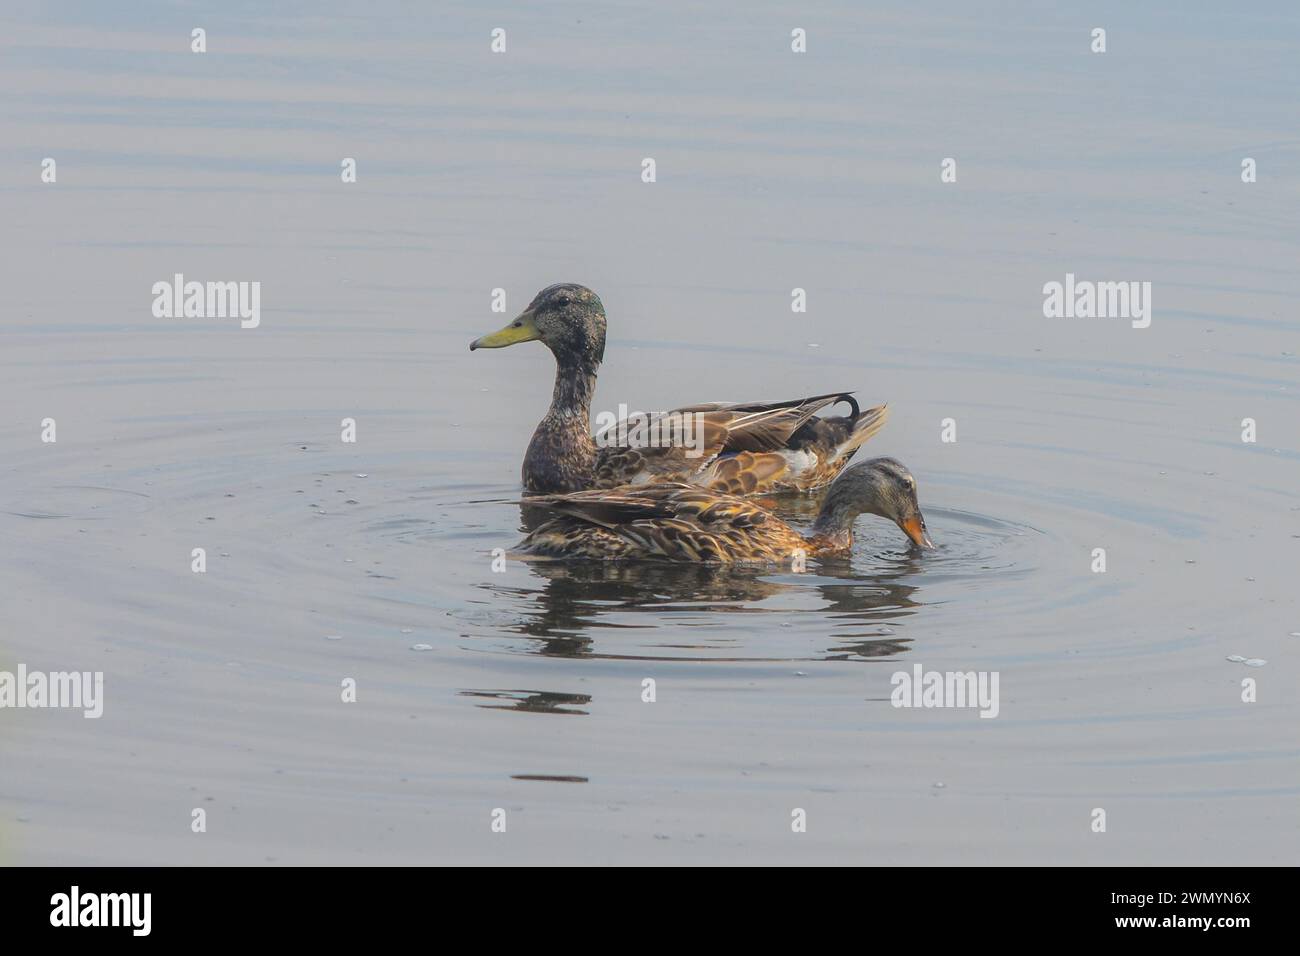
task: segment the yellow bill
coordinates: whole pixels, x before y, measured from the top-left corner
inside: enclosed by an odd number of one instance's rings
[[[497,331],[480,337],[469,344],[471,351],[481,348],[500,348],[524,342],[539,340],[540,334],[532,315],[526,311],[508,325]]]

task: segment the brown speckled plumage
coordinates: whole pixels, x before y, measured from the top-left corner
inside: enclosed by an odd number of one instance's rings
[[[545,288],[510,326],[473,342],[470,349],[502,347],[524,341],[540,340],[556,355],[557,373],[551,407],[532,436],[522,467],[523,485],[530,493],[549,494],[662,482],[681,482],[739,495],[814,490],[825,486],[839,474],[860,445],[880,429],[888,416],[885,405],[861,411],[849,393],[835,393],[782,402],[691,405],[655,418],[656,426],[663,424],[674,440],[652,446],[598,444],[590,433],[590,410],[597,372],[604,355],[606,322],[603,306],[594,292],[580,285],[565,283]],[[818,412],[839,402],[850,405],[849,415],[818,417]],[[678,423],[684,414],[701,426],[692,436],[682,434]]]
[[[930,546],[916,496],[915,481],[901,464],[891,459],[876,459],[848,468],[832,486],[809,536],[805,536],[751,500],[682,483],[659,484],[528,498],[525,503],[550,508],[560,515],[532,531],[515,549],[520,553],[540,556],[606,560],[656,560],[719,563],[785,564],[799,554],[806,557],[845,552],[852,548],[853,524],[860,513],[867,512],[894,520],[917,545]]]

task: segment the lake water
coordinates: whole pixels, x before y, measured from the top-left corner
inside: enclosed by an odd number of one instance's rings
[[[1295,863],[1299,849],[1300,363],[1300,102],[1294,97],[1300,16],[1291,5],[1101,4],[1086,13],[1010,2],[993,10],[898,3],[713,11],[686,4],[370,6],[232,3],[201,13],[166,4],[7,9],[0,30],[0,267],[6,297],[0,358],[0,585],[6,598],[0,669],[103,671],[105,711],[0,710],[0,863],[54,863]],[[470,355],[468,341],[508,319],[491,311],[492,289],[505,289],[511,315],[552,281],[581,281],[601,294],[610,322],[595,408],[657,410],[698,401],[783,399],[840,389],[891,407],[891,421],[858,457],[893,455],[913,470],[937,551],[916,555],[886,522],[862,517],[852,559],[794,572],[510,562],[494,573],[491,553],[520,539],[519,463],[551,393],[552,359],[539,344]],[[999,674],[1000,713],[891,707],[891,675],[915,667]],[[261,320],[154,317],[153,283],[186,279],[261,282]],[[1043,285],[1079,280],[1151,282],[1151,326],[1119,318],[1045,318]],[[816,503],[785,500],[776,505],[805,525]],[[191,28],[207,29],[207,53],[190,52]],[[506,29],[506,53],[490,52],[492,28]],[[807,53],[790,51],[793,28],[807,30]],[[791,313],[793,288],[806,289],[807,313]]]

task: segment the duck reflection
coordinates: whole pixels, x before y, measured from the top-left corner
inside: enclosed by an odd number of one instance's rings
[[[568,715],[588,715],[588,711],[580,708],[590,703],[591,695],[524,690],[481,690],[467,689],[459,692],[460,696],[486,699],[494,703],[480,703],[475,706],[487,709],[497,709],[547,714]]]
[[[716,643],[678,645],[682,650],[698,649],[716,652],[705,655],[648,655],[599,653],[593,648],[598,629],[660,628],[664,614],[755,614],[754,631],[776,629],[772,614],[786,619],[781,625],[799,631],[797,618],[791,625],[792,605],[807,607],[809,593],[820,595],[820,607],[806,611],[822,628],[829,619],[834,643],[812,659],[871,661],[908,651],[912,639],[892,633],[896,626],[920,607],[916,586],[906,583],[924,563],[910,552],[893,552],[872,557],[873,573],[856,572],[848,559],[819,562],[805,575],[769,569],[661,562],[527,561],[528,571],[546,582],[540,590],[485,583],[487,589],[510,594],[522,614],[506,629],[537,641],[532,652],[553,657],[612,657],[663,660],[779,660],[808,659],[806,653],[777,658],[718,656]],[[816,502],[808,498],[780,501],[784,513],[816,513]],[[525,530],[550,516],[546,509],[520,508]],[[644,625],[629,622],[629,615],[650,612]],[[548,706],[541,697],[528,706]]]
[[[528,563],[529,571],[547,581],[540,591],[514,589],[517,596],[531,599],[528,615],[511,629],[541,642],[535,650],[546,656],[567,657],[592,656],[590,630],[598,628],[636,628],[640,626],[606,620],[614,612],[648,612],[662,614],[678,610],[724,613],[761,613],[763,609],[745,606],[790,590],[793,586],[759,578],[753,568],[746,571],[718,566],[669,564],[536,561]],[[649,620],[644,627],[658,626]]]

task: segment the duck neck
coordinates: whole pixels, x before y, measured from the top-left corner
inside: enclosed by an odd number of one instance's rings
[[[594,392],[598,364],[589,360],[557,355],[557,369],[551,407],[535,431],[523,463],[523,484],[532,493],[564,493],[584,489],[590,485],[596,465],[596,448],[590,434],[590,408]]]
[[[851,528],[828,532],[819,532],[815,525],[811,532],[806,539],[808,543],[808,550],[815,554],[822,554],[851,551],[853,543],[853,534]]]
[[[818,550],[829,551],[849,550],[852,546],[854,521],[863,511],[860,501],[855,501],[851,489],[837,482],[831,488],[811,529],[809,539]]]
[[[586,359],[557,356],[557,368],[552,401],[547,418],[580,420],[584,434],[588,433],[590,417],[590,408],[594,393],[598,364]]]
[[[851,536],[853,523],[861,512],[860,508],[852,506],[849,502],[838,500],[832,491],[824,503],[812,527],[813,535],[836,536],[847,534]]]

